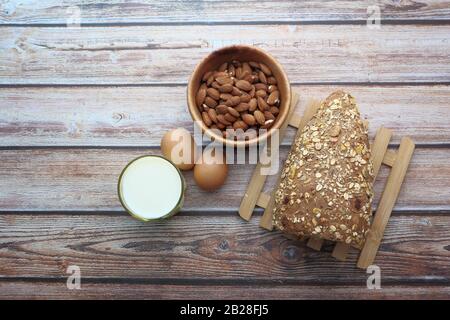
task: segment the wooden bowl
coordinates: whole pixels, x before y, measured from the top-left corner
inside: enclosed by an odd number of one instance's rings
[[[286,119],[289,112],[291,97],[290,85],[287,76],[282,67],[273,57],[264,51],[255,47],[243,45],[235,45],[222,48],[211,53],[202,60],[196,67],[189,81],[187,91],[187,99],[189,111],[192,117],[195,122],[201,123],[201,128],[204,133],[218,142],[228,146],[237,147],[245,147],[256,144],[262,140],[270,138],[274,130],[278,130]],[[238,141],[227,139],[211,130],[203,123],[201,114],[197,107],[195,98],[204,74],[209,71],[216,70],[222,63],[231,61],[238,60],[242,62],[249,61],[262,62],[268,66],[277,80],[277,86],[280,92],[280,111],[273,125],[266,133],[244,141],[242,140]]]

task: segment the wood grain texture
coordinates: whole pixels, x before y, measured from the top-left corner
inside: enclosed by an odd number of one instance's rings
[[[178,127],[184,127],[193,132],[191,118],[187,110],[185,85],[173,87],[115,87],[93,88],[87,87],[51,88],[0,88],[0,145],[8,146],[158,146],[164,131]],[[297,116],[303,114],[308,100],[312,98],[323,100],[334,90],[343,89],[351,93],[357,100],[362,116],[369,121],[369,134],[372,139],[377,129],[382,125],[395,131],[392,142],[397,144],[402,136],[409,136],[418,144],[450,144],[450,127],[447,122],[450,117],[450,86],[378,86],[338,85],[318,86],[298,85],[293,87],[302,97],[296,111]],[[284,144],[290,145],[296,130],[289,127]]]
[[[152,26],[94,27],[75,29],[61,27],[43,28],[2,27],[0,63],[1,67],[0,84],[157,84],[172,83],[185,84],[197,63],[209,52],[225,45],[240,43],[255,45],[269,51],[284,67],[292,83],[334,83],[413,82],[448,83],[450,75],[450,44],[449,38],[450,25],[423,26],[417,25],[384,26],[378,30],[369,29],[363,25],[237,25],[215,26]]]
[[[180,214],[167,221],[144,224],[126,215],[55,215],[11,214],[0,216],[0,226],[2,233],[0,240],[0,273],[3,278],[29,277],[66,279],[67,265],[79,265],[83,278],[116,278],[165,280],[169,279],[226,280],[245,285],[245,281],[277,282],[286,280],[286,284],[349,284],[366,286],[367,273],[355,267],[358,251],[351,250],[346,262],[338,262],[329,255],[333,245],[324,245],[324,252],[316,252],[306,247],[304,243],[287,239],[280,232],[268,232],[258,227],[257,218],[245,223],[237,214],[228,216],[187,216]],[[427,216],[393,215],[388,225],[375,262],[382,270],[382,281],[401,283],[413,282],[425,284],[448,285],[450,278],[450,233],[450,215]]]
[[[185,285],[163,284],[145,284],[127,283],[123,281],[119,283],[102,283],[82,282],[80,290],[67,290],[65,281],[51,282],[37,281],[33,282],[25,281],[0,281],[0,299],[135,299],[178,299],[185,300],[186,298],[203,300],[210,299],[224,300],[243,299],[255,300],[296,299],[357,299],[416,299],[450,299],[450,286],[425,286],[389,285],[382,284],[382,290],[369,290],[363,285],[358,286],[338,285],[332,286],[328,285],[316,286],[275,284],[245,285],[207,285],[197,284]]]
[[[122,211],[116,192],[117,179],[124,166],[134,158],[143,154],[155,153],[157,150],[109,149],[34,149],[30,150],[21,149],[17,150],[0,150],[0,211],[19,210],[33,210],[37,211],[54,210],[79,210],[83,211],[104,210]],[[450,148],[425,148],[416,150],[406,176],[405,181],[394,210],[450,210],[450,162]],[[184,173],[187,181],[187,190],[184,210],[234,211],[238,209],[242,196],[250,178],[253,165],[231,165],[225,185],[217,191],[208,193],[199,189],[194,183],[191,172]],[[389,170],[384,165],[374,186],[376,204],[383,188]],[[269,176],[264,191],[271,190],[275,183],[275,176]],[[287,156],[288,147],[282,147],[280,154],[281,160]]]
[[[367,8],[375,2],[369,0],[341,1],[247,1],[122,0],[100,1],[94,0],[0,1],[0,298],[71,298],[135,298],[298,299],[320,298],[343,299],[450,298],[450,215],[450,147],[449,107],[450,95],[450,4],[448,0],[380,1],[382,29],[373,30],[366,28]],[[182,126],[192,131],[185,100],[185,86],[196,63],[215,48],[236,43],[252,44],[267,50],[281,62],[302,98],[325,98],[332,90],[343,89],[355,95],[363,115],[370,123],[370,137],[381,124],[395,132],[391,143],[398,144],[402,136],[410,136],[418,146],[375,262],[382,270],[382,290],[366,290],[367,274],[355,267],[357,252],[351,248],[346,262],[337,262],[330,256],[333,246],[326,242],[323,252],[315,252],[302,243],[288,239],[276,232],[266,232],[258,227],[259,215],[247,223],[238,218],[237,211],[241,197],[250,178],[253,166],[232,166],[226,185],[215,193],[205,193],[194,185],[191,172],[186,173],[188,187],[185,210],[171,220],[150,224],[138,222],[124,213],[116,196],[117,177],[124,165],[136,156],[157,151],[161,136],[166,130]],[[83,278],[81,291],[66,289],[66,269],[69,264],[80,265]],[[375,189],[377,204],[389,170],[383,165]],[[66,24],[76,10],[80,9],[82,28],[67,28]],[[285,157],[295,131],[292,127],[287,134],[281,158]],[[275,178],[269,176],[265,193],[273,187]],[[305,105],[301,104],[296,113],[302,115]]]
[[[81,22],[86,24],[107,23],[208,23],[253,22],[272,20],[280,22],[329,21],[337,22],[342,21],[366,20],[368,16],[367,7],[375,4],[380,7],[383,20],[446,20],[450,18],[450,2],[443,0],[421,1],[369,1],[365,0],[349,1],[322,1],[318,0],[296,1],[263,1],[251,0],[230,2],[217,0],[211,1],[190,1],[138,0],[131,3],[125,0],[111,0],[103,3],[93,0],[70,0],[62,2],[55,0],[33,0],[24,2],[2,2],[0,9],[0,24],[66,24],[69,17],[75,12],[70,6],[79,6]]]

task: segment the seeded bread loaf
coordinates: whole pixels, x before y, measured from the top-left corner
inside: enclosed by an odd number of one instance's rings
[[[370,158],[370,150],[367,129],[362,121],[353,97],[346,93],[339,91],[333,93],[323,102],[315,115],[297,136],[283,168],[280,183],[275,192],[275,205],[273,215],[273,224],[278,229],[301,238],[314,237],[335,241],[341,241],[356,247],[362,247],[370,222],[373,193],[373,168]]]

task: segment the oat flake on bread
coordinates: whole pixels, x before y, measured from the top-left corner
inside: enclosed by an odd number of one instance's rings
[[[340,91],[331,94],[321,105],[315,115],[297,136],[283,168],[280,183],[275,193],[275,205],[273,215],[274,226],[284,232],[301,238],[314,237],[335,241],[340,241],[359,248],[363,246],[370,222],[373,193],[373,166],[370,160],[371,155],[367,129],[362,120],[354,99],[350,94]]]

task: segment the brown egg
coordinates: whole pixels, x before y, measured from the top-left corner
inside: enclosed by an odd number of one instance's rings
[[[204,153],[200,161],[195,165],[194,172],[194,179],[197,185],[201,188],[208,191],[212,191],[222,186],[227,178],[228,171],[228,167],[224,160],[223,161],[219,161],[212,156]]]
[[[182,128],[176,128],[178,129],[171,130],[165,133],[161,140],[161,151],[164,157],[171,161],[181,170],[190,170],[194,167],[195,163],[195,155],[196,145],[194,140],[191,134],[186,129]]]

